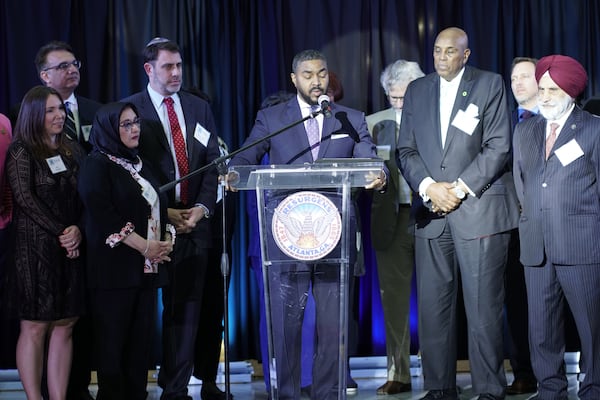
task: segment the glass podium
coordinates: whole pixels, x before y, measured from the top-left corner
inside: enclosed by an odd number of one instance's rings
[[[269,355],[269,361],[271,399],[285,399],[299,397],[302,318],[309,288],[312,288],[317,314],[313,368],[312,399],[346,399],[348,290],[348,274],[352,273],[356,250],[356,214],[351,197],[352,188],[365,186],[378,176],[383,167],[383,161],[375,159],[349,159],[324,159],[312,164],[296,165],[236,166],[228,168],[236,178],[228,183],[237,190],[256,190],[262,260]]]

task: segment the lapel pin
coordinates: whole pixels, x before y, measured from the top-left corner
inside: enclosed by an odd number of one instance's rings
[[[467,96],[467,92],[465,91],[463,91],[462,94],[463,97],[466,97]]]

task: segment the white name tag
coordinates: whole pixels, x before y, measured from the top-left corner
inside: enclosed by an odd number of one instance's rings
[[[45,159],[52,173],[55,174],[66,171],[67,169],[60,155],[59,155]]]
[[[202,126],[201,124],[197,123],[196,126],[194,133],[194,138],[200,142],[200,143],[206,147],[207,147],[210,137],[211,133]]]
[[[459,110],[451,124],[453,126],[459,129],[469,135],[472,135],[480,120],[478,118],[478,108],[475,104],[470,104],[465,111]]]
[[[583,156],[584,152],[578,144],[575,139],[573,139],[567,143],[554,151],[555,155],[556,155],[563,166],[567,166],[568,165],[575,160]]]

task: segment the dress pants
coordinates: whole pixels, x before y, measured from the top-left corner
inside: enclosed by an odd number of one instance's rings
[[[313,365],[312,398],[321,400],[336,399],[338,394],[339,328],[339,267],[331,264],[273,264],[268,271],[271,301],[271,319],[273,346],[277,363],[276,369],[278,399],[300,399],[301,379],[300,380],[301,368],[300,363],[302,347],[302,326],[308,291],[311,284],[316,306],[316,323],[315,356]]]
[[[179,235],[176,242],[176,250],[171,254],[172,262],[168,267],[169,275],[169,285],[162,290],[163,296],[163,329],[162,333],[163,351],[162,361],[157,382],[162,389],[161,400],[173,400],[187,397],[187,387],[193,372],[194,364],[194,350],[198,328],[201,307],[203,282],[205,275],[207,254],[206,249],[197,248],[191,239]],[[182,281],[188,271],[195,269],[194,278],[199,281],[191,283]],[[186,286],[183,292],[179,289],[182,285]]]
[[[567,399],[567,380],[564,367],[565,335],[564,331],[565,299],[572,311],[581,341],[581,369],[585,376],[579,387],[578,398],[583,400],[600,399],[600,264],[560,266],[547,262],[541,267],[526,267],[525,272],[530,320],[529,325],[529,333],[533,368],[539,384],[538,395],[540,400],[553,399]]]
[[[414,235],[408,231],[410,213],[410,208],[399,208],[397,216],[397,227],[393,240],[386,249],[376,249],[377,267],[385,327],[388,381],[397,381],[405,383],[411,383],[410,370],[410,330],[409,325],[411,282],[414,264]]]
[[[118,289],[92,289],[90,296],[93,326],[96,333],[94,339],[97,362],[98,391],[96,400],[144,400],[147,395],[146,390],[150,360],[150,352],[153,334],[156,309],[157,289],[149,286],[140,288]]]
[[[503,399],[506,385],[503,363],[503,326],[504,276],[509,233],[501,233],[471,240],[465,240],[454,235],[448,221],[440,237],[429,239],[417,236],[415,240],[416,269],[419,298],[419,333],[425,390],[456,388],[457,294],[461,278],[468,328],[469,356],[474,394],[488,393]]]

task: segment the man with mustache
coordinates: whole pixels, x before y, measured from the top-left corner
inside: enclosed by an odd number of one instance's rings
[[[425,388],[429,391],[423,400],[457,400],[456,377],[457,295],[461,283],[468,325],[469,359],[474,393],[478,395],[478,400],[504,399],[506,382],[503,366],[503,310],[504,288],[503,281],[510,231],[516,227],[518,220],[518,205],[513,182],[508,166],[511,133],[505,86],[501,75],[466,66],[470,53],[467,34],[460,28],[446,28],[438,34],[433,47],[435,72],[411,82],[406,90],[397,149],[397,161],[407,182],[421,197],[424,203],[416,210],[415,239],[415,254],[419,303],[419,335]]]
[[[217,171],[213,168],[178,184],[167,192],[169,221],[176,227],[177,236],[168,269],[169,283],[163,290],[163,356],[158,381],[163,390],[161,400],[192,399],[187,393],[187,385],[192,374],[194,363],[194,348],[198,327],[207,261],[208,249],[212,240],[208,217],[214,212],[217,184]],[[181,177],[211,162],[220,156],[214,119],[208,103],[197,96],[180,90],[182,83],[182,59],[178,44],[164,38],[155,38],[148,43],[144,50],[144,69],[149,79],[148,88],[123,100],[137,106],[141,120],[140,154],[151,162],[161,186]],[[215,391],[219,390],[214,382],[203,382]]]
[[[302,327],[308,292],[312,288],[316,311],[316,333],[312,375],[311,400],[336,400],[341,387],[338,374],[340,308],[339,310],[339,264],[295,261],[291,258],[285,262],[277,261],[269,269],[267,282],[271,296],[270,309],[273,345],[277,368],[270,368],[271,379],[277,379],[277,398],[299,400],[301,395],[301,357]],[[359,111],[331,102],[330,107],[331,117],[327,118],[320,114],[234,156],[228,166],[259,165],[264,155],[268,154],[270,164],[287,164],[302,165],[326,158],[376,158],[376,149],[369,134],[364,114]],[[259,111],[253,128],[244,145],[255,142],[319,110],[318,98],[326,93],[329,85],[329,74],[327,61],[323,53],[316,50],[304,50],[295,55],[292,64],[291,80],[297,90],[297,95],[285,102]],[[389,171],[385,167],[365,188],[379,190],[385,189]],[[271,213],[289,193],[273,192],[267,198],[266,207]],[[350,207],[349,238],[355,238],[356,222],[354,207]],[[336,192],[322,191],[324,195],[339,206],[340,198]],[[269,231],[268,252],[277,252],[273,240],[273,233]],[[357,249],[350,244],[350,266],[354,265]],[[311,128],[317,141],[311,141]]]
[[[578,399],[600,399],[600,325],[600,248],[597,241],[600,236],[600,119],[576,106],[575,100],[583,91],[587,82],[587,75],[582,65],[571,57],[560,55],[551,55],[538,60],[534,74],[538,83],[538,104],[540,115],[518,124],[514,134],[514,180],[522,210],[519,223],[520,243],[520,259],[525,268],[529,318],[529,338],[533,370],[539,383],[536,399],[567,399],[568,384],[563,363],[565,345],[564,322],[565,299],[571,309],[581,341],[582,357],[581,369],[586,378],[579,384]]]

